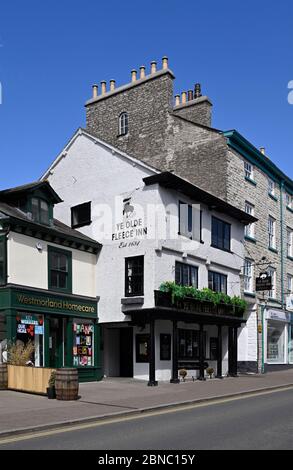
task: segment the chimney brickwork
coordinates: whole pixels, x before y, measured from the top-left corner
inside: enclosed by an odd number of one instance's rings
[[[177,94],[174,103],[173,84],[174,75],[168,67],[168,60],[164,56],[162,70],[155,70],[155,62],[151,63],[149,73],[145,74],[145,68],[137,79],[134,69],[131,82],[126,85],[104,93],[86,103],[86,111],[87,129],[102,140],[139,159],[161,170],[172,170],[181,176],[213,193],[219,197],[226,199],[227,151],[226,140],[219,132],[210,128],[211,112],[211,103],[207,97],[200,96],[200,87],[193,91],[183,92],[183,102]],[[127,135],[119,135],[119,115],[125,111],[128,115],[129,128]]]

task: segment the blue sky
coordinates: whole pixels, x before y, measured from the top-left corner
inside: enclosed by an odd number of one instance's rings
[[[265,146],[267,155],[292,178],[292,140],[293,106],[288,103],[288,82],[293,79],[292,55],[293,47],[293,2],[289,0],[276,2],[263,0],[239,2],[229,0],[200,2],[195,0],[149,0],[145,2],[130,0],[119,1],[77,0],[48,1],[26,0],[11,0],[2,3],[0,14],[0,78],[3,98],[0,107],[0,155],[1,161],[0,188],[8,187],[37,179],[46,169],[78,127],[86,125],[84,103],[91,95],[91,85],[102,80],[116,79],[117,86],[130,82],[130,70],[144,64],[148,70],[151,60],[160,61],[163,55],[169,56],[169,64],[176,77],[174,93],[191,88],[197,82],[202,83],[202,92],[208,95],[213,102],[213,126],[224,130],[235,128],[257,147]]]

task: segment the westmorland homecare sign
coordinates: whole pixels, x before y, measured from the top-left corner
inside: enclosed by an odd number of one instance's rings
[[[12,307],[16,308],[29,309],[43,313],[44,311],[48,312],[72,315],[89,316],[97,316],[97,303],[93,301],[81,299],[76,300],[71,298],[48,295],[41,295],[30,292],[21,292],[13,292],[12,301]]]

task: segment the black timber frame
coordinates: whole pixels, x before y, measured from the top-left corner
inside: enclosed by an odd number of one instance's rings
[[[179,383],[178,376],[178,350],[177,341],[178,335],[177,322],[182,321],[188,323],[195,323],[199,325],[200,357],[199,361],[200,367],[199,380],[204,380],[204,367],[203,330],[205,325],[216,325],[218,328],[218,344],[219,342],[217,365],[217,372],[216,377],[222,378],[222,326],[228,327],[228,376],[237,377],[237,332],[242,323],[246,323],[246,319],[240,317],[188,312],[179,309],[163,307],[150,308],[135,310],[128,310],[123,313],[131,316],[131,323],[140,327],[150,324],[150,343],[149,366],[149,377],[148,386],[157,386],[155,364],[156,359],[155,354],[155,326],[156,320],[169,320],[173,322],[172,359],[172,370],[170,383]]]

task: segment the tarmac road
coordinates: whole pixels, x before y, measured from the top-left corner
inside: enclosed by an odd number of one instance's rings
[[[34,435],[14,436],[0,440],[0,451],[6,449],[14,450],[21,449],[69,449],[118,450],[153,449],[178,450],[191,449],[195,450],[216,449],[293,449],[293,388],[281,391],[269,392],[261,392],[256,396],[217,400],[208,403],[152,412],[141,415],[107,420],[103,422],[92,423],[87,425],[77,425],[67,429],[46,431]]]

